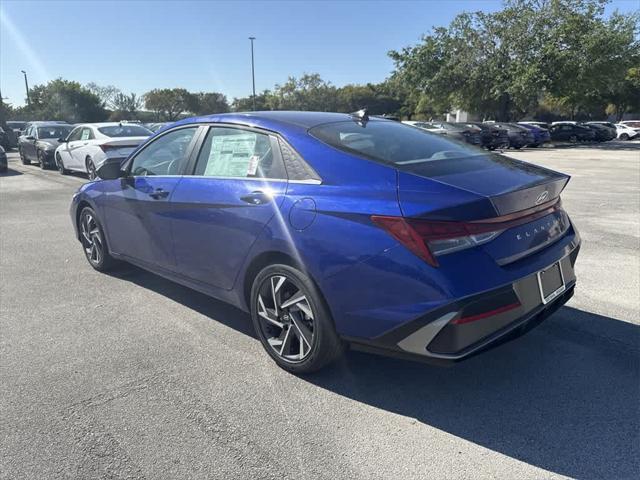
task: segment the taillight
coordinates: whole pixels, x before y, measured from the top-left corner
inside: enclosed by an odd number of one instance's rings
[[[547,215],[561,208],[558,198],[545,204],[512,214],[478,221],[464,222],[433,221],[392,216],[379,216],[375,215],[371,217],[373,223],[384,229],[408,249],[434,267],[438,267],[437,256],[455,252],[484,244],[494,239],[504,231],[510,228],[529,222]]]

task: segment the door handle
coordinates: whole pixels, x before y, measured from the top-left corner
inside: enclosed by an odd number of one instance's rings
[[[254,205],[262,205],[271,202],[271,196],[265,192],[259,191],[255,191],[241,197],[240,198],[241,200],[249,204]]]
[[[154,191],[150,193],[149,192],[149,196],[157,200],[160,199],[166,198],[169,194],[171,192],[159,188]]]

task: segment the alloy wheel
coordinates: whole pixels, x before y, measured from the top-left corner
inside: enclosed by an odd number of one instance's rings
[[[44,153],[39,151],[38,154],[38,158],[40,166],[40,168],[44,170],[47,166],[46,167],[45,157]]]
[[[92,160],[88,160],[87,163],[87,171],[89,180],[93,181],[97,178],[96,170],[95,166]]]
[[[262,283],[258,291],[257,304],[257,312],[262,333],[270,347],[277,356],[288,362],[298,363],[305,359],[311,352],[316,339],[315,330],[315,315],[305,292],[290,278],[280,273],[266,278]]]
[[[100,265],[103,258],[104,250],[104,246],[101,234],[96,220],[91,212],[85,212],[82,218],[81,225],[82,242],[88,261],[94,265]]]

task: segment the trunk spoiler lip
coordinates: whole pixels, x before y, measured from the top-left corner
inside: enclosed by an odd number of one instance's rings
[[[468,221],[467,223],[478,224],[485,224],[502,223],[533,215],[546,210],[549,210],[548,214],[560,208],[561,208],[561,200],[559,195],[551,200],[541,204],[511,213],[499,216],[488,218]]]

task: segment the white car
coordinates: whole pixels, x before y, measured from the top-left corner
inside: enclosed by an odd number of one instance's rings
[[[640,132],[640,120],[627,120],[625,121],[621,121],[620,124],[633,129],[637,132]]]
[[[86,173],[91,181],[96,178],[96,171],[107,159],[115,161],[125,159],[135,148],[153,134],[149,129],[137,124],[112,122],[114,123],[104,123],[82,124],[76,126],[56,150],[55,155],[55,162],[60,173],[65,174],[70,171],[74,171]]]
[[[623,140],[628,140],[637,137],[640,133],[640,128],[633,128],[625,124],[619,123],[621,124],[615,124],[617,136],[618,139]]]

